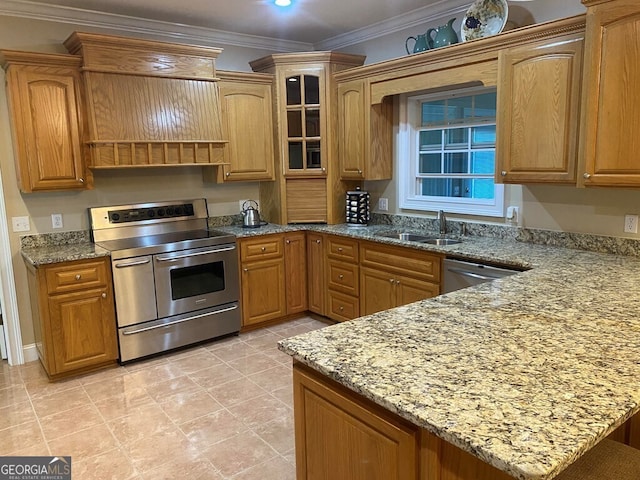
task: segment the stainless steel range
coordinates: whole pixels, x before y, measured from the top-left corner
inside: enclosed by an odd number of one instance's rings
[[[175,348],[237,332],[240,328],[238,261],[235,236],[207,229],[208,212],[205,198],[194,200],[151,203],[93,208],[89,209],[92,239],[95,243],[111,252],[112,265],[121,363]]]

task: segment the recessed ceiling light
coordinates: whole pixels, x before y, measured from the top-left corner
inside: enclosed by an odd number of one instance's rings
[[[291,4],[291,0],[275,0],[275,5],[283,7],[290,6]]]

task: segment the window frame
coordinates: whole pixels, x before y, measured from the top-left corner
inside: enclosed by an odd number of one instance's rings
[[[498,165],[494,165],[494,199],[472,199],[465,197],[447,197],[425,196],[417,193],[418,177],[418,165],[420,157],[419,138],[419,132],[422,127],[420,120],[421,104],[425,101],[430,101],[488,93],[495,90],[494,88],[480,87],[482,88],[469,88],[434,94],[404,94],[400,96],[399,109],[399,126],[396,138],[397,142],[397,164],[399,208],[411,210],[430,211],[444,210],[448,212],[480,216],[499,217],[504,217],[504,185],[495,183],[495,169]],[[442,125],[437,129],[458,128],[467,127],[471,125],[493,125],[494,123],[472,121],[466,123]],[[443,178],[455,178],[456,174],[442,174]],[[468,174],[463,174],[458,178],[478,178]]]

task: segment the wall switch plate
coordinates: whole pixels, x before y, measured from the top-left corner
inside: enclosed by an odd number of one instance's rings
[[[379,198],[378,205],[378,210],[381,211],[388,211],[389,208],[388,203],[388,199],[386,198]]]
[[[509,222],[513,224],[517,224],[519,220],[519,208],[515,206],[508,206],[507,209],[506,214],[506,218]]]
[[[625,214],[624,228],[624,232],[627,233],[638,233],[638,215],[627,214],[626,216]]]
[[[57,213],[59,214],[52,214],[51,216],[52,224],[52,228],[54,229],[58,229],[63,228],[63,223],[62,214]]]
[[[12,222],[13,232],[17,232],[28,231],[30,230],[30,221],[28,216],[20,216],[18,217],[12,217]]]

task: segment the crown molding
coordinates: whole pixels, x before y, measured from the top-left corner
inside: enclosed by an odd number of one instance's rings
[[[420,8],[356,30],[330,38],[314,44],[315,50],[334,50],[343,48],[404,30],[416,26],[421,26],[432,21],[438,20],[449,15],[455,14],[459,14],[461,10],[466,11],[470,4],[470,0],[441,0],[437,2]]]
[[[208,28],[141,18],[70,7],[52,5],[26,0],[0,0],[0,15],[71,24],[78,26],[103,28],[119,32],[146,35],[173,41],[203,45],[216,46],[221,44],[226,45],[282,52],[296,52],[313,50],[313,45],[309,43],[283,40],[267,37],[243,34]]]

